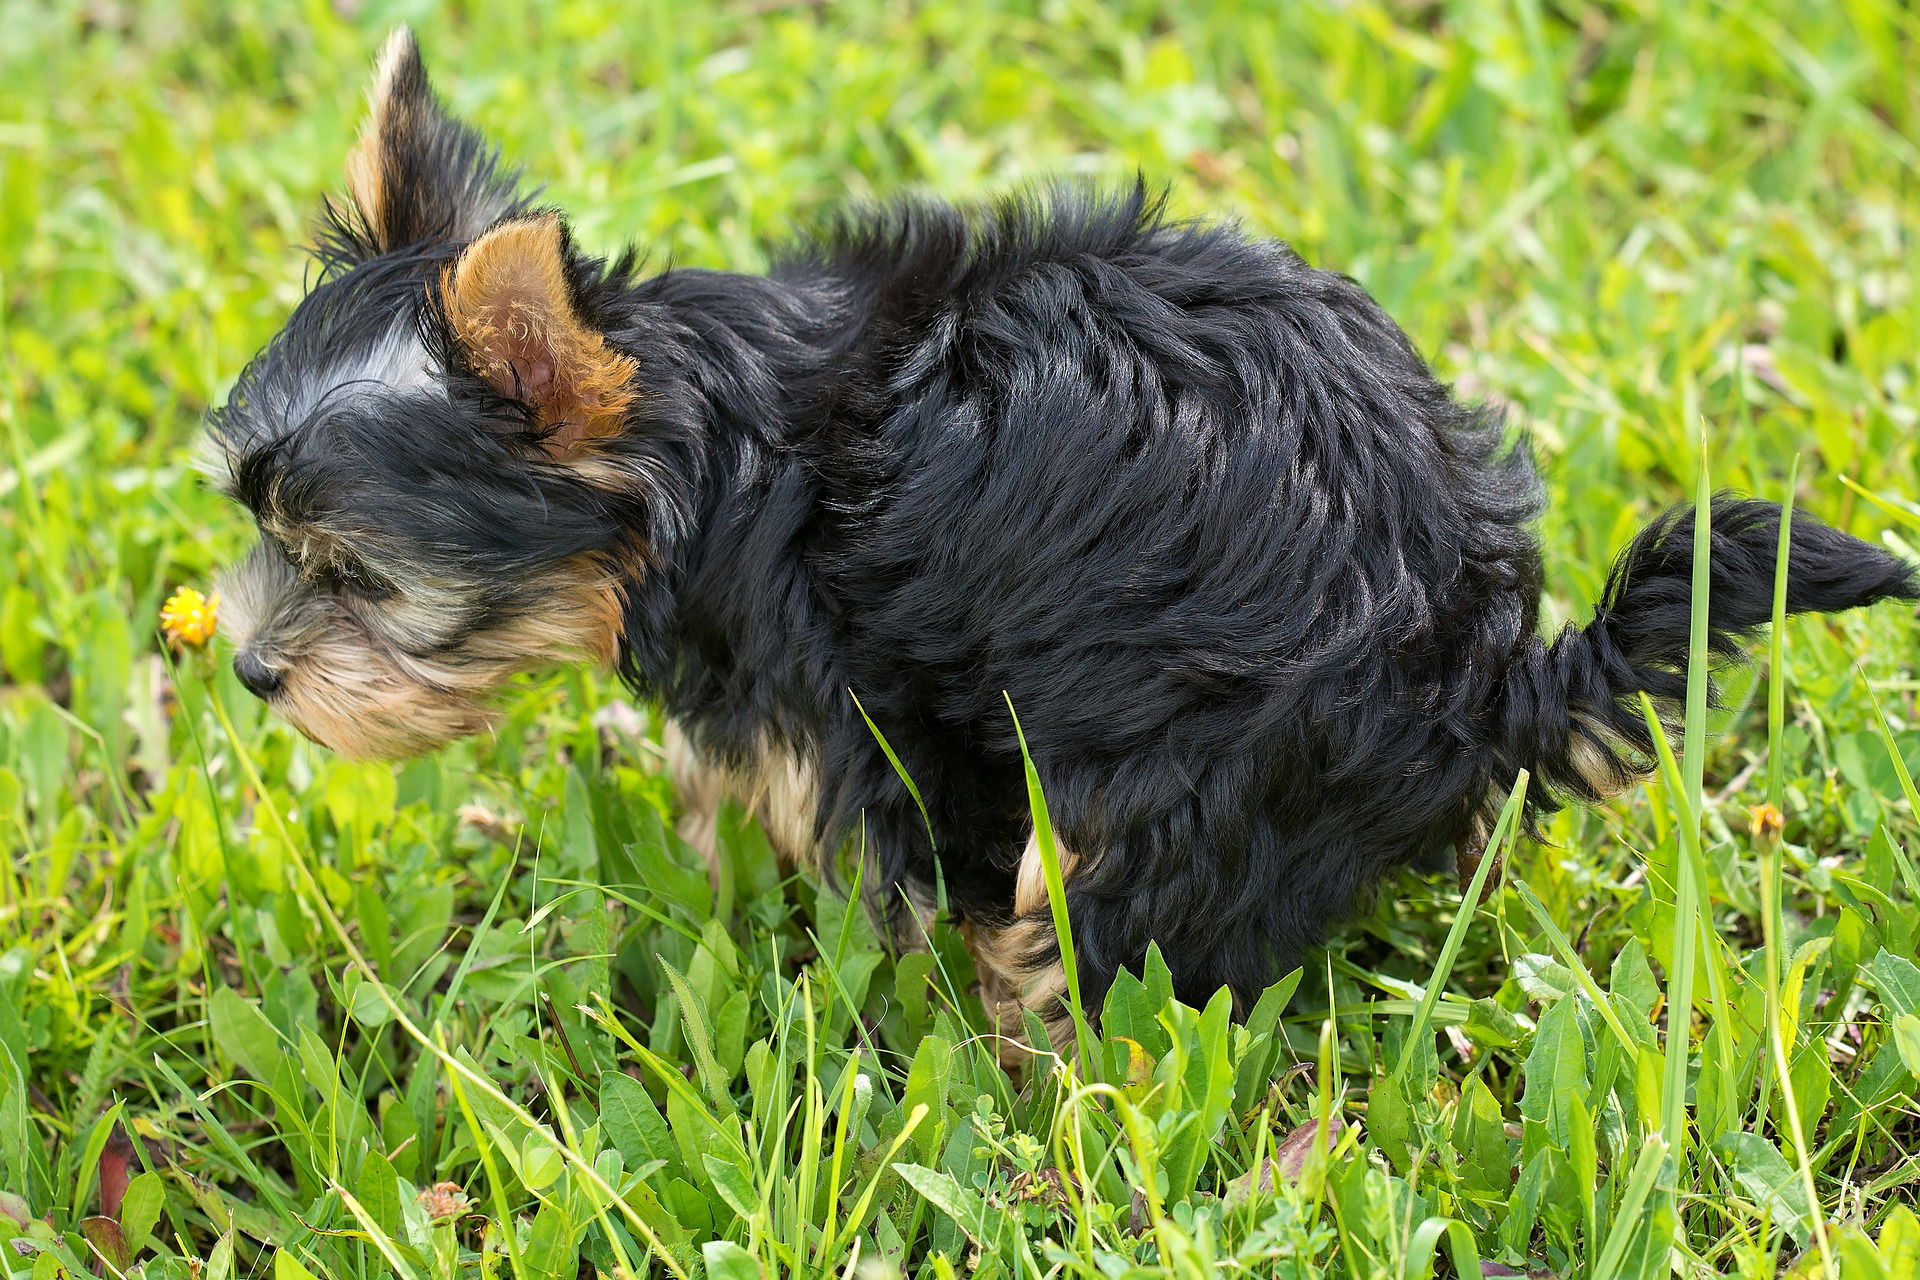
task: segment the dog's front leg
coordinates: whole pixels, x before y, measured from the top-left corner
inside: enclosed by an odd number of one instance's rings
[[[728,774],[697,751],[678,722],[669,719],[663,728],[662,741],[667,771],[681,801],[682,813],[675,830],[685,843],[699,853],[708,868],[710,883],[717,888],[719,881],[717,834],[720,805],[732,791]]]

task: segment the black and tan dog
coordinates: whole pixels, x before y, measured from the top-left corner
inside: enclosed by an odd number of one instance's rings
[[[557,212],[533,207],[481,138],[443,113],[404,31],[381,57],[368,124],[347,165],[350,202],[329,210],[318,283],[211,421],[223,480],[263,535],[224,587],[240,679],[310,737],[349,755],[404,756],[488,725],[490,696],[513,673],[577,657],[608,664],[668,711],[695,826],[725,792],[744,798],[788,857],[818,863],[861,821],[890,898],[926,899],[939,871],[995,998],[1058,1016],[1059,969],[1007,698],[1025,723],[1061,844],[1071,925],[1091,998],[1156,940],[1186,997],[1253,992],[1292,964],[1386,874],[1475,841],[1521,767],[1534,772],[1531,810],[1603,795],[1635,777],[1648,744],[1637,694],[1671,705],[1685,685],[1693,519],[1685,510],[1658,519],[1623,554],[1589,625],[1538,635],[1537,477],[1491,412],[1451,400],[1392,321],[1356,284],[1228,227],[1173,222],[1145,195],[1056,192],[969,211],[918,201],[849,214],[760,277],[685,269],[649,276],[580,251]],[[1713,648],[1727,657],[1769,616],[1779,508],[1724,498],[1712,508]],[[1802,516],[1792,526],[1790,610],[1837,610],[1916,593],[1915,574],[1891,556]],[[937,843],[855,706],[856,694],[924,795]]]

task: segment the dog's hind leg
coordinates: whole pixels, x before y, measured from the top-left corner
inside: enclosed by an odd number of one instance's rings
[[[980,998],[992,1032],[998,1039],[998,1059],[1010,1070],[1023,1065],[1028,1056],[1043,1051],[1043,1046],[1030,1043],[1023,1014],[1030,1009],[1039,1016],[1055,1054],[1070,1053],[1075,1034],[1066,997],[1067,985],[1049,907],[1044,907],[998,926],[964,922],[960,932],[975,962]]]
[[[1068,988],[1037,840],[1029,838],[1017,868],[1011,920],[996,924],[965,923],[961,934],[975,962],[982,1004],[999,1039],[1002,1064],[1013,1065],[1041,1047],[1027,1043],[1023,1013],[1031,1009],[1040,1019],[1056,1055],[1070,1052],[1074,1042],[1074,1030],[1067,995]],[[1063,882],[1070,883],[1081,864],[1078,856],[1062,846],[1057,851]]]
[[[1151,815],[1103,814],[1104,821],[1058,823],[1064,841],[1061,863],[1080,997],[1089,1020],[1097,1018],[1113,979],[1122,968],[1140,974],[1150,947],[1158,944],[1177,999],[1202,1009],[1225,987],[1239,1018],[1270,982],[1298,964],[1333,924],[1352,915],[1368,887],[1389,869],[1396,840],[1355,841],[1345,814],[1282,826],[1263,818],[1239,819],[1235,808],[1196,801]],[[1070,1032],[1058,941],[1035,850],[1029,846],[1017,880],[1017,907],[1006,925],[989,931],[974,950],[1004,976],[995,991],[1003,1014],[1032,1009],[1048,1027],[1056,1051],[1065,1050]]]

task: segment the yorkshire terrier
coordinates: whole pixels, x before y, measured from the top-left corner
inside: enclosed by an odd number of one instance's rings
[[[1060,1043],[1063,979],[1010,704],[1019,713],[1055,830],[1079,972],[1089,1003],[1157,942],[1185,999],[1258,993],[1396,868],[1440,865],[1481,839],[1520,769],[1532,771],[1528,817],[1614,792],[1643,773],[1651,744],[1638,695],[1671,711],[1686,686],[1694,514],[1661,515],[1619,557],[1591,623],[1540,635],[1537,472],[1491,409],[1454,401],[1396,325],[1357,284],[1230,226],[1174,221],[1146,194],[1056,190],[971,210],[915,199],[845,214],[758,277],[697,269],[642,275],[636,256],[593,257],[432,94],[414,39],[399,31],[379,59],[368,122],[346,163],[348,202],[326,208],[316,285],[210,419],[223,485],[257,520],[261,540],[223,585],[239,680],[313,740],[350,756],[405,757],[488,726],[492,694],[513,674],[576,658],[606,664],[671,717],[668,750],[704,852],[721,796],[747,804],[784,857],[819,868],[859,824],[882,898],[930,902],[937,881],[972,946],[990,1005],[1039,1013]],[[1780,508],[1724,496],[1711,506],[1711,648],[1727,659],[1770,617]],[[1789,611],[1835,611],[1920,593],[1912,568],[1802,514],[1791,525]],[[919,787],[925,819],[854,702],[856,696]]]

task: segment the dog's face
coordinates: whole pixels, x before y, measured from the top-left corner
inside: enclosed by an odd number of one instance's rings
[[[407,756],[487,726],[490,697],[512,674],[569,658],[611,659],[619,643],[622,575],[635,556],[632,476],[620,454],[625,417],[636,392],[636,367],[586,315],[603,268],[575,253],[557,214],[531,213],[480,138],[445,114],[431,93],[412,38],[402,30],[386,47],[376,77],[371,117],[347,164],[350,204],[331,209],[319,281],[272,343],[254,359],[210,424],[216,478],[259,524],[260,544],[222,580],[223,614],[241,680],[308,736],[349,756]]]

